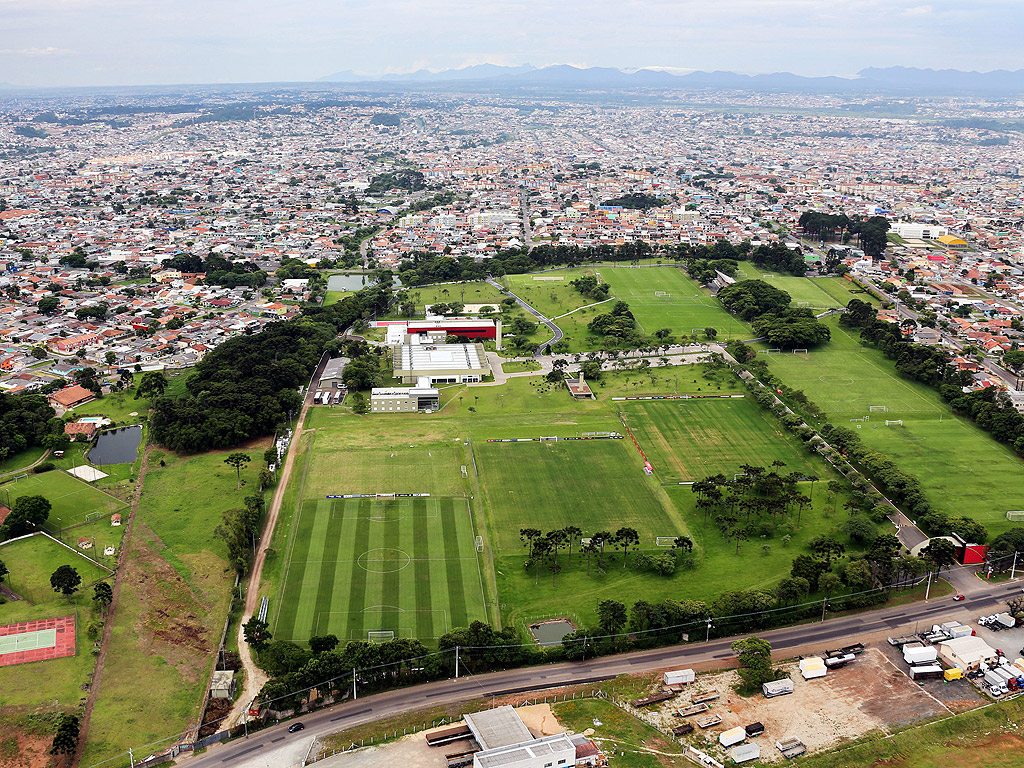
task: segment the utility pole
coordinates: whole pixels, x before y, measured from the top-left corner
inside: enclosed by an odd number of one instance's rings
[[[352,672],[353,680],[353,700],[356,700],[358,697],[357,693],[356,674],[356,668],[353,668]]]
[[[1015,578],[1015,568],[1017,556],[1017,552],[1015,549],[1014,556],[1014,557],[1011,569],[1011,579]]]
[[[459,646],[456,646],[455,651],[455,679],[459,679]]]
[[[927,584],[926,589],[925,601],[927,601],[929,597],[930,591],[930,586],[932,578],[932,573],[933,572],[929,571]]]
[[[134,762],[132,748],[128,749],[130,760],[131,767],[134,768]]]
[[[824,598],[823,601],[822,617],[821,621],[823,622],[825,619],[826,612],[827,606],[827,599],[829,598]]]
[[[710,630],[712,627],[712,619],[708,618],[706,622],[707,627],[706,634],[706,643],[709,642],[710,634]]]

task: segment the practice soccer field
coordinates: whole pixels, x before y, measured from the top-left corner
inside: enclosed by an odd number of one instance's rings
[[[108,576],[108,572],[77,552],[41,534],[5,543],[0,548],[0,558],[10,571],[8,582],[12,589],[27,600],[37,604],[62,599],[51,587],[50,577],[61,565],[72,565],[81,577],[83,587]],[[94,556],[96,552],[89,552],[90,556]]]
[[[822,310],[846,306],[852,298],[858,298],[864,301],[872,301],[871,296],[843,277],[798,277],[762,270],[747,262],[743,262],[739,264],[736,280],[761,279],[790,294],[794,306]]]
[[[476,447],[481,482],[487,499],[491,517],[490,531],[495,538],[494,550],[504,552],[522,552],[519,529],[532,526],[545,532],[569,525],[579,526],[585,536],[602,529],[615,530],[623,526],[635,528],[641,536],[641,547],[653,547],[656,536],[674,536],[684,532],[678,520],[660,503],[647,483],[642,468],[642,460],[629,439],[611,440],[507,443],[483,443]]]
[[[2,500],[7,504],[8,494],[12,505],[19,496],[42,495],[50,501],[52,507],[45,527],[56,534],[60,526],[64,528],[122,510],[127,506],[124,502],[60,470],[53,470],[39,474],[31,474],[3,486]]]
[[[1005,517],[1005,511],[1024,509],[1024,461],[964,418],[955,416],[932,389],[898,375],[893,364],[879,350],[861,345],[855,333],[840,327],[834,317],[826,319],[833,335],[829,345],[811,350],[809,356],[778,354],[767,355],[773,371],[792,387],[802,389],[810,399],[824,409],[834,424],[856,430],[867,446],[891,457],[901,467],[921,479],[932,505],[950,514],[967,515],[980,521],[994,534],[1013,526]],[[887,410],[871,410],[871,406],[884,406]],[[886,421],[903,423],[886,425]]]
[[[294,539],[285,568],[279,605],[271,606],[271,627],[275,638],[304,643],[313,635],[334,634],[343,641],[372,639],[371,632],[390,632],[399,637],[429,641],[454,628],[487,618],[473,522],[466,499],[416,498],[307,499],[302,505]]]
[[[645,332],[649,334],[661,328],[670,328],[674,334],[692,334],[694,328],[716,327],[720,338],[749,337],[750,330],[745,324],[725,311],[717,300],[708,294],[678,267],[651,267],[637,268],[615,267],[600,267],[595,269],[602,279],[611,285],[613,295],[618,299],[626,302]]]
[[[651,462],[657,476],[668,482],[691,481],[721,473],[731,478],[742,464],[765,466],[776,460],[786,462],[786,471],[813,474],[814,468],[809,455],[794,437],[786,432],[749,397],[730,399],[635,401],[621,404],[627,423]]]

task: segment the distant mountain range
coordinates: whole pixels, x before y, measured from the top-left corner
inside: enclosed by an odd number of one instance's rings
[[[410,73],[367,76],[344,70],[321,78],[317,82],[435,85],[456,84],[463,86],[498,89],[544,87],[579,89],[628,88],[675,89],[703,88],[824,93],[902,92],[911,93],[1024,93],[1024,69],[1015,71],[967,72],[949,69],[941,70],[896,67],[863,69],[854,77],[806,77],[786,72],[754,75],[746,75],[725,71],[696,71],[679,75],[658,69],[640,69],[632,71],[602,67],[581,68],[569,65],[555,65],[538,68],[527,65],[512,67],[488,64],[433,72],[423,69]]]

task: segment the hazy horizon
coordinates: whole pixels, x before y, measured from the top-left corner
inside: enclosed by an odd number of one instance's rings
[[[463,0],[408,1],[224,0],[214,3],[183,0],[168,8],[136,0],[0,0],[0,22],[7,33],[0,54],[0,81],[31,87],[311,81],[345,70],[376,75],[457,68],[480,63],[542,66],[564,64],[632,69],[651,67],[685,70],[725,70],[747,73],[791,72],[810,76],[833,75],[849,77],[865,67],[900,66],[984,71],[1019,68],[1024,58],[1018,31],[1024,24],[1024,6],[1011,0],[888,0],[721,0],[713,4],[683,0],[565,2],[547,8],[522,0],[504,0],[485,7]]]

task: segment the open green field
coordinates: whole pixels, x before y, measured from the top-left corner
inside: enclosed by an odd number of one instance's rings
[[[786,432],[748,396],[738,398],[643,401],[632,401],[619,404],[632,431],[651,462],[658,476],[669,482],[692,481],[720,473],[730,477],[743,463],[764,466],[776,460],[785,462],[788,470],[812,474],[817,464],[798,439]]]
[[[484,281],[472,282],[450,283],[403,289],[409,294],[409,299],[415,303],[417,312],[422,313],[425,306],[436,303],[444,303],[459,302],[465,304],[490,304],[497,310],[500,302],[505,296],[497,289]]]
[[[663,735],[659,731],[604,699],[582,699],[560,703],[552,708],[559,724],[573,732],[580,733],[590,728],[601,742],[606,754],[615,754],[612,764],[618,768],[682,768],[694,765],[683,754],[683,747],[676,741]]]
[[[74,416],[100,415],[108,417],[117,424],[135,424],[139,423],[147,418],[151,402],[145,398],[135,399],[135,385],[127,389],[111,393],[73,409]],[[136,374],[136,382],[141,378],[142,374]]]
[[[82,579],[80,590],[84,590],[89,585],[110,575],[108,571],[96,565],[89,559],[43,535],[36,535],[0,545],[0,558],[11,572],[6,581],[12,589],[27,600],[36,604],[49,602],[57,598],[66,603],[50,586],[50,575],[61,565],[70,565],[76,569]],[[3,607],[0,607],[0,619],[4,618]]]
[[[604,440],[478,444],[475,448],[481,483],[488,503],[494,550],[503,553],[524,551],[518,534],[521,527],[534,527],[546,531],[572,524],[581,528],[585,535],[601,530],[632,526],[640,533],[642,548],[653,547],[655,536],[674,536],[684,532],[679,518],[659,500],[644,478],[642,460],[629,439]]]
[[[969,422],[952,414],[948,407],[931,388],[899,376],[892,363],[873,347],[861,345],[859,338],[839,326],[835,317],[826,320],[832,331],[832,342],[804,356],[778,354],[767,356],[773,371],[792,387],[802,389],[810,399],[822,407],[836,425],[856,429],[866,446],[892,457],[899,466],[919,477],[933,506],[948,513],[969,516],[983,523],[993,536],[1013,525],[1004,518],[1007,510],[1024,509],[1024,461]],[[887,406],[888,412],[870,412],[869,406]],[[886,420],[903,420],[903,426],[885,426]],[[868,422],[850,422],[868,416]]]
[[[585,296],[569,285],[570,281],[581,276],[595,273],[595,268],[564,269],[538,274],[507,275],[501,280],[507,287],[544,315],[552,318],[596,302]]]
[[[375,449],[346,450],[334,440],[332,435],[323,435],[318,442],[318,449],[306,478],[303,498],[322,498],[328,495],[356,493],[430,493],[434,495],[462,495],[462,478],[455,444],[437,443],[424,445],[413,439],[406,443],[400,442],[402,435],[396,435],[390,447]]]
[[[311,636],[332,633],[345,640],[366,640],[370,631],[391,631],[398,637],[432,640],[452,629],[486,617],[484,591],[475,544],[473,521],[465,499],[433,498],[308,499],[302,503],[292,549],[285,568],[282,595],[273,628],[275,638],[304,642]]]
[[[19,470],[23,471],[42,457],[46,450],[41,447],[32,447],[4,459],[0,463],[0,475],[8,473],[15,473]]]
[[[328,306],[336,303],[347,296],[352,294],[352,291],[329,291],[324,294],[323,306]]]
[[[242,506],[244,496],[258,492],[257,474],[261,455],[270,442],[262,440],[237,448],[254,459],[241,473],[243,488],[236,490],[235,470],[223,462],[229,451],[215,451],[184,457],[157,450],[151,451],[133,532],[120,561],[120,591],[108,653],[108,660],[97,694],[82,765],[89,765],[122,755],[112,766],[128,762],[126,751],[185,730],[198,716],[229,606],[234,575],[226,560],[226,545],[215,533],[225,510]],[[146,685],[145,707],[139,707],[139,680]]]
[[[799,277],[769,272],[762,270],[747,261],[739,264],[737,279],[761,279],[790,294],[794,306],[802,306],[820,310],[844,307],[854,298],[869,302],[873,301],[872,296],[844,277]]]
[[[692,335],[694,328],[716,327],[720,339],[743,337],[750,332],[749,327],[728,313],[719,302],[677,267],[617,268],[605,267],[596,270],[602,279],[610,284],[615,298],[626,302],[645,333],[650,334],[661,328],[670,328],[674,335]],[[658,291],[669,295],[663,297],[655,296]]]
[[[12,504],[19,496],[42,495],[50,501],[52,507],[45,525],[46,529],[56,534],[60,526],[66,527],[124,510],[124,502],[60,470],[53,470],[42,474],[32,474],[1,486],[4,502],[9,498]]]

